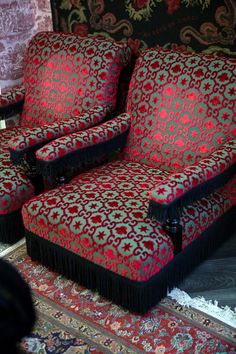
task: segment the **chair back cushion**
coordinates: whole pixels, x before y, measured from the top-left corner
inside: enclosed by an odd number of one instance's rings
[[[160,48],[146,50],[138,59],[133,73],[128,94],[127,111],[131,116],[132,123],[127,146],[124,153],[128,159],[142,161],[170,170],[178,170],[197,161],[210,153],[228,139],[236,137],[236,60],[187,52],[174,52]]]
[[[77,116],[95,106],[101,106],[110,107],[111,110],[115,109],[117,88],[121,70],[130,58],[130,49],[124,44],[119,44],[113,41],[90,36],[91,37],[80,37],[74,34],[68,34],[49,32],[42,32],[35,35],[29,45],[26,57],[24,74],[25,96],[25,101],[24,108],[21,119],[21,125],[31,127],[44,124],[66,118]]]

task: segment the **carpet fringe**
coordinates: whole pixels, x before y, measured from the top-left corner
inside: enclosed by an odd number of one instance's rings
[[[197,297],[191,298],[186,292],[181,290],[177,288],[175,288],[167,295],[171,298],[177,301],[180,305],[194,308],[203,312],[225,323],[234,328],[236,328],[236,306],[233,310],[229,306],[219,307],[217,300],[207,300],[203,297]]]
[[[21,239],[17,242],[11,246],[10,246],[6,244],[6,248],[2,251],[0,253],[0,257],[4,257],[8,255],[10,253],[19,247],[22,247],[20,246],[26,243],[25,238],[23,238]]]

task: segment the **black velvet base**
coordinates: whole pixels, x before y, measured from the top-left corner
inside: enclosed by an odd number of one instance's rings
[[[7,215],[0,215],[0,242],[12,244],[20,240],[24,235],[24,228],[20,209],[17,210]]]
[[[77,255],[26,230],[26,237],[27,251],[32,260],[36,260],[56,271],[62,274],[86,287],[97,291],[106,298],[121,306],[133,312],[144,314],[166,296],[167,292],[180,283],[184,278],[188,274],[219,245],[227,239],[236,228],[235,216],[236,214],[236,208],[233,208],[218,220],[197,239],[188,246],[182,251],[157,274],[147,281],[141,282],[132,281],[126,278],[84,259]]]

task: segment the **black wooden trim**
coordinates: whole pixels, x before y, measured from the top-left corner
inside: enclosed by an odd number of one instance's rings
[[[36,151],[53,140],[54,139],[46,139],[43,141],[31,146],[28,146],[23,150],[18,151],[14,149],[10,148],[9,149],[11,162],[15,165],[17,165],[21,164],[23,157],[24,159],[26,154],[27,156],[27,161],[31,161],[35,163],[33,164],[36,164]]]
[[[56,0],[50,0],[51,10],[52,17],[53,31],[58,32],[60,31],[59,20],[58,16],[57,15],[57,10],[56,12],[57,7]]]

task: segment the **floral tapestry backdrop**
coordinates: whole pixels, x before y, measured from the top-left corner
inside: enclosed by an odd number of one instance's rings
[[[198,52],[203,52],[236,57],[236,33],[235,29],[236,21],[236,0],[117,0],[51,0],[51,4],[53,16],[54,29],[66,32],[75,32],[85,36],[87,33],[100,34],[112,37],[118,40],[126,41],[132,46],[136,53],[138,53],[145,48],[160,45],[169,48],[181,47],[180,48]]]
[[[21,83],[23,70],[23,59],[26,47],[31,37],[37,32],[44,30],[52,30],[52,24],[50,4],[50,0],[1,0],[0,3],[0,87],[2,92],[9,88]]]

